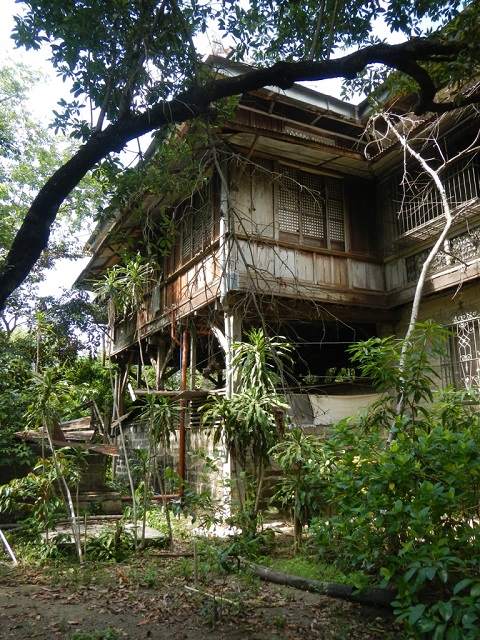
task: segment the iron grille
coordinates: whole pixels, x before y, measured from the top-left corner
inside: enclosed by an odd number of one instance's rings
[[[433,186],[431,180],[418,177],[413,179],[409,190],[398,196],[399,210],[398,218],[399,222],[399,233],[404,234],[408,233],[435,220],[443,215],[443,211],[438,190]],[[480,159],[477,157],[457,163],[441,176],[450,206],[454,209],[464,203],[480,197]]]
[[[443,377],[445,383],[452,383],[458,388],[472,389],[480,387],[480,314],[475,311],[454,316],[450,328],[452,332],[449,342],[449,360],[445,362],[443,367],[444,373]]]

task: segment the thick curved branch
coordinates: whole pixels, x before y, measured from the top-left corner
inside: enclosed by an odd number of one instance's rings
[[[140,114],[127,113],[101,131],[94,132],[91,137],[67,163],[55,172],[35,198],[16,236],[0,273],[0,311],[4,306],[9,296],[25,279],[47,245],[51,226],[55,219],[61,204],[90,169],[111,152],[120,152],[129,141],[170,123],[184,122],[206,112],[209,105],[220,99],[271,86],[288,89],[296,82],[318,80],[340,77],[351,79],[371,64],[382,64],[410,75],[419,85],[420,99],[419,104],[423,110],[440,111],[456,108],[461,104],[438,105],[434,102],[435,92],[431,78],[418,62],[454,59],[462,48],[458,42],[444,43],[431,40],[414,39],[399,45],[375,44],[341,58],[318,61],[307,60],[294,63],[280,62],[264,69],[256,69],[235,77],[225,77],[211,81],[183,92],[170,101],[162,101]],[[470,104],[480,98],[477,93],[465,99],[464,104]]]

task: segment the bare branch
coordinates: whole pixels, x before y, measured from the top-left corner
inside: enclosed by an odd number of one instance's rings
[[[385,113],[380,116],[385,120],[389,131],[397,138],[406,154],[415,159],[432,180],[440,196],[445,222],[444,226],[423,264],[416,288],[408,328],[403,343],[398,369],[399,377],[402,382],[405,374],[406,358],[408,342],[417,321],[427,273],[433,260],[442,247],[452,224],[453,219],[445,187],[440,179],[439,172],[433,169],[423,157],[408,143],[407,139],[393,123],[391,117]],[[405,396],[402,390],[396,409],[396,414],[401,415],[405,408]],[[390,445],[397,435],[396,428],[392,426],[386,444]],[[400,122],[405,126],[405,119]]]

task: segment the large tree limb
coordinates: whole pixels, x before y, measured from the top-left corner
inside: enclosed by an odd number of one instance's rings
[[[398,45],[377,44],[369,46],[341,58],[314,62],[310,60],[295,63],[279,62],[268,68],[253,70],[235,77],[223,77],[184,91],[170,101],[162,101],[140,114],[127,113],[102,131],[94,131],[90,138],[69,161],[55,172],[35,198],[14,240],[0,272],[0,311],[4,306],[9,296],[25,279],[47,245],[51,228],[61,204],[89,170],[110,153],[121,151],[129,141],[168,124],[184,122],[206,112],[209,106],[217,100],[269,86],[276,86],[282,89],[289,89],[294,82],[319,80],[340,77],[351,79],[371,64],[382,64],[401,71],[412,77],[418,83],[420,96],[416,112],[434,111],[441,112],[461,106],[459,102],[435,103],[436,89],[430,76],[419,62],[454,60],[462,48],[459,42],[443,42],[425,39],[415,39]],[[476,93],[464,99],[463,104],[469,104],[480,101],[480,94]]]
[[[342,599],[366,605],[379,606],[389,608],[397,595],[395,591],[389,589],[373,588],[358,590],[351,586],[332,582],[321,582],[316,580],[308,579],[274,570],[248,561],[242,558],[239,558],[240,565],[254,575],[263,580],[292,587],[300,590],[317,593],[323,595],[335,598]]]

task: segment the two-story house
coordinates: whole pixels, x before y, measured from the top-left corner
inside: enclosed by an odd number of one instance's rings
[[[348,345],[373,335],[404,334],[421,265],[444,220],[434,192],[426,185],[407,191],[403,178],[406,159],[395,139],[380,149],[364,133],[370,111],[367,101],[357,106],[297,85],[285,92],[269,88],[242,96],[232,118],[216,127],[216,149],[200,186],[191,196],[175,203],[158,184],[158,193],[148,195],[135,211],[123,210],[99,227],[89,243],[93,257],[78,281],[81,285],[99,278],[118,261],[118,244],[123,232],[134,238],[139,212],[153,219],[170,211],[175,221],[175,239],[171,253],[163,259],[139,312],[123,317],[111,314],[109,355],[120,367],[117,383],[119,415],[131,365],[152,364],[156,372],[156,389],[163,394],[165,379],[178,372],[182,391],[176,395],[183,407],[179,442],[180,474],[195,483],[184,453],[204,446],[196,408],[204,402],[206,393],[192,372],[196,370],[229,394],[228,348],[251,326],[264,326],[269,335],[282,336],[294,346],[294,368],[286,379],[295,418],[304,425],[328,425],[371,399],[369,385],[337,384],[349,377]],[[451,167],[443,177],[456,217],[448,240],[432,266],[426,285],[420,319],[432,318],[453,328],[450,363],[442,363],[444,381],[470,386],[479,382],[477,342],[480,338],[479,262],[480,250],[480,162],[473,153]],[[479,132],[474,110],[443,118],[434,145],[426,146],[428,153],[453,154]],[[214,56],[208,63],[230,75],[244,71],[242,66]],[[425,124],[418,121],[414,125],[420,141]],[[410,177],[420,170],[410,160],[407,167]]]

